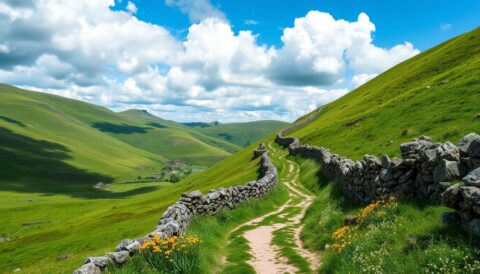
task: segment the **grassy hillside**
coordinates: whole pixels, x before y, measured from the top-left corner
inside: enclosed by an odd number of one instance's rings
[[[108,183],[123,177],[152,172],[151,169],[161,166],[165,158],[131,146],[97,130],[89,125],[88,121],[93,121],[106,118],[113,120],[117,117],[114,113],[103,108],[77,101],[51,95],[22,90],[6,85],[0,85],[0,167],[0,190],[5,191],[55,193],[67,193],[71,195],[83,196],[86,190],[91,189],[92,184],[98,182]]]
[[[0,242],[0,272],[10,272],[19,267],[26,273],[70,273],[84,262],[85,257],[94,254],[102,254],[113,249],[119,241],[125,238],[137,238],[150,232],[155,226],[164,210],[180,197],[181,193],[199,189],[205,193],[212,188],[241,184],[259,177],[259,159],[252,159],[253,145],[234,156],[218,163],[208,170],[194,174],[175,184],[158,182],[150,183],[114,183],[110,191],[95,191],[96,199],[86,199],[57,194],[47,196],[41,193],[20,193],[0,191],[0,220],[9,220],[0,226],[0,237],[10,239],[5,242]]]
[[[216,138],[223,139],[238,146],[243,147],[247,146],[257,140],[273,132],[277,132],[280,128],[285,127],[287,123],[279,121],[257,121],[253,122],[224,124],[215,124],[211,123],[207,124],[202,123],[200,126],[193,126],[197,132]]]
[[[150,152],[156,153],[170,159],[181,159],[193,164],[206,166],[225,158],[233,152],[238,151],[240,147],[220,139],[201,134],[175,122],[162,119],[142,110],[130,110],[118,113],[119,116],[130,123],[145,129],[142,133],[138,132],[126,133],[119,131],[104,124],[98,126],[98,128],[106,133],[127,143]]]
[[[326,147],[335,152],[358,159],[365,154],[380,154],[385,152],[391,155],[399,155],[398,145],[421,135],[429,135],[436,141],[450,140],[455,142],[468,133],[473,131],[480,132],[480,50],[480,28],[437,46],[417,56],[398,65],[334,102],[322,107],[322,112],[313,122],[291,134],[300,138],[302,142]]]
[[[228,153],[214,147],[216,142],[221,146],[240,149],[230,143],[204,135],[170,121],[166,121],[139,111],[132,111],[118,114],[101,107],[52,95],[22,90],[6,85],[0,85],[0,206],[0,220],[6,220],[0,228],[0,272],[10,272],[19,267],[26,273],[67,273],[79,266],[87,255],[100,254],[112,249],[121,239],[139,237],[150,231],[156,224],[162,212],[184,192],[198,189],[206,191],[212,188],[243,183],[258,178],[259,159],[252,159],[253,145],[207,170],[193,175],[176,184],[157,182],[144,183],[118,182],[120,178],[129,178],[158,171],[168,159],[144,149],[139,145],[133,146],[135,136],[156,137],[152,134],[157,128],[159,133],[166,128],[188,135],[186,138],[197,138],[197,144],[225,157]],[[108,190],[94,190],[93,185],[98,182],[111,183]],[[199,155],[187,150],[190,154],[200,161]],[[205,149],[202,155],[208,155],[209,151]]]

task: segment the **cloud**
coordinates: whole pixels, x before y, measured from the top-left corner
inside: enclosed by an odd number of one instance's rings
[[[0,43],[0,54],[7,54],[11,51],[10,50],[7,45],[3,44]]]
[[[117,110],[132,108],[146,109],[165,118],[180,121],[199,121],[220,120],[224,122],[263,119],[278,119],[292,121],[307,112],[338,98],[392,66],[419,52],[408,42],[388,48],[381,48],[374,45],[372,37],[375,27],[366,14],[361,13],[356,21],[350,22],[333,18],[330,14],[314,11],[294,20],[293,25],[284,29],[281,39],[283,43],[279,48],[260,44],[257,40],[258,35],[248,30],[234,31],[222,12],[206,1],[166,1],[169,5],[178,7],[194,21],[184,39],[178,40],[164,27],[144,22],[136,18],[133,6],[124,11],[113,11],[115,0],[64,1],[60,0],[16,1],[11,0],[0,4],[0,35],[0,81],[98,104]]]
[[[137,8],[135,4],[133,2],[129,1],[128,2],[126,8],[127,11],[131,14],[136,14],[137,12]]]
[[[447,31],[451,29],[452,27],[452,25],[448,23],[444,23],[440,25],[441,30],[443,31]]]
[[[243,22],[247,25],[255,25],[259,24],[259,22],[255,20],[251,19],[248,19]]]
[[[187,14],[192,22],[199,22],[202,20],[209,18],[216,18],[226,20],[225,14],[217,8],[212,5],[209,0],[165,0],[165,2],[168,6],[175,7],[179,8],[183,13]]]
[[[349,22],[342,20],[335,20],[330,14],[317,11],[311,11],[304,17],[295,19],[293,27],[284,29],[281,39],[284,45],[277,52],[270,69],[272,79],[279,84],[300,86],[309,85],[334,85],[345,77],[345,71],[351,69],[356,74],[372,74],[379,73],[406,59],[418,54],[418,50],[414,49],[412,44],[408,43],[397,45],[389,49],[378,48],[372,43],[372,32],[375,31],[375,26],[364,12],[359,15],[357,21]]]

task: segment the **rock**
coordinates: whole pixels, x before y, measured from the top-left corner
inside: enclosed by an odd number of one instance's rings
[[[459,209],[459,203],[463,200],[460,185],[459,187],[458,183],[447,188],[445,192],[442,193],[442,200],[445,205],[450,208],[455,209]]]
[[[111,261],[111,258],[107,256],[102,256],[98,257],[87,257],[87,258],[84,263],[85,264],[92,263],[101,268],[102,269],[106,267]]]
[[[480,219],[473,219],[469,224],[469,229],[472,234],[478,236],[480,236]]]
[[[17,268],[12,271],[14,272],[20,272],[21,270],[21,268]]]
[[[348,215],[344,217],[344,224],[347,225],[356,224],[358,219],[358,217],[353,215]]]
[[[124,250],[122,251],[116,252],[109,254],[110,258],[118,265],[122,265],[123,264],[130,258],[130,255],[128,251]]]
[[[442,160],[442,162],[433,169],[433,182],[451,181],[460,178],[460,169],[459,162],[450,161],[446,160]]]
[[[138,241],[134,241],[125,248],[132,254],[138,251],[141,245],[140,244]]]
[[[472,141],[476,139],[480,139],[480,137],[478,134],[474,133],[469,133],[471,134],[466,135],[459,143],[457,146],[460,152],[463,156],[468,155],[468,150],[470,145]]]
[[[393,174],[391,169],[382,169],[379,174],[380,179],[384,182],[387,182],[393,179]]]
[[[202,197],[202,193],[198,190],[195,190],[195,191],[187,193],[185,193],[181,194],[181,198],[182,197],[193,199]]]
[[[214,192],[210,192],[207,196],[208,199],[213,200],[218,199],[220,197],[220,193],[217,191],[212,191]]]
[[[400,149],[401,153],[403,159],[414,159],[418,154],[420,149],[421,150],[430,149],[433,145],[431,141],[425,140],[418,140],[416,139],[409,143],[405,143],[400,145]]]
[[[127,250],[127,246],[134,242],[134,241],[129,239],[125,239],[123,240],[116,246],[115,251],[119,252],[117,251]]]
[[[458,162],[460,159],[460,153],[457,146],[456,146],[450,142],[445,142],[447,143],[441,144],[436,149],[438,157],[437,161],[442,159],[445,160],[454,161]]]
[[[441,214],[441,219],[443,223],[448,224],[459,224],[461,219],[460,220],[460,216],[455,212],[445,212]]]
[[[383,156],[382,154],[381,163],[383,168],[386,169],[390,168],[391,162],[390,157],[389,159],[388,155],[384,154]]]
[[[460,186],[461,193],[464,201],[463,202],[465,206],[472,207],[475,205],[480,205],[480,188],[475,187],[471,186],[462,186],[461,188]]]
[[[473,139],[468,147],[468,151],[467,152],[469,157],[476,158],[480,158],[480,138],[476,138],[474,139]]]
[[[376,169],[377,168],[381,166],[381,162],[378,159],[378,158],[372,155],[365,155],[364,158],[364,160],[367,165],[368,166]]]
[[[480,168],[478,168],[472,171],[466,176],[462,179],[466,186],[473,186],[480,187]]]
[[[86,263],[81,267],[74,271],[73,274],[101,274],[102,272],[100,268],[93,263]]]

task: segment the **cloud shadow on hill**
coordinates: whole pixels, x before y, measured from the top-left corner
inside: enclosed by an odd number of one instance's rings
[[[112,176],[86,171],[73,166],[64,161],[71,158],[70,151],[67,147],[60,144],[43,140],[38,140],[15,133],[6,128],[0,127],[0,190],[28,193],[42,193],[47,195],[56,194],[62,194],[74,197],[87,198],[122,198],[152,191],[157,187],[144,187],[120,193],[116,193],[94,190],[93,185],[99,182],[110,183],[114,180]]]
[[[123,124],[115,124],[107,122],[96,122],[91,125],[93,127],[103,132],[107,132],[117,134],[129,134],[142,133],[140,134],[147,133],[149,129],[150,130],[153,128],[147,127],[143,127],[130,125],[122,123]]]

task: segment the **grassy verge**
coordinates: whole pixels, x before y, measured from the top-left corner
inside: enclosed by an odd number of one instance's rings
[[[343,250],[339,251],[332,248],[325,250],[325,246],[332,243],[332,234],[343,225],[343,217],[348,214],[358,215],[363,208],[350,202],[344,198],[335,186],[331,184],[325,184],[324,180],[318,177],[319,166],[313,161],[297,159],[301,166],[301,177],[306,187],[317,194],[318,198],[307,211],[304,221],[305,225],[302,236],[308,246],[324,252],[321,273],[472,273],[478,273],[480,269],[480,252],[478,239],[472,238],[458,228],[441,223],[440,215],[449,209],[439,205],[433,205],[417,200],[398,200],[398,211],[393,218],[386,218],[359,228],[356,235],[356,239],[349,242]]]

